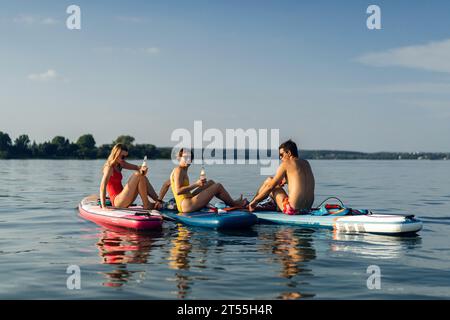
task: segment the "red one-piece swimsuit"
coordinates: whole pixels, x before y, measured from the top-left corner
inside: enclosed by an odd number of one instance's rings
[[[123,177],[121,171],[117,170],[113,167],[113,173],[110,178],[107,185],[107,191],[111,200],[112,205],[115,206],[114,204],[114,200],[117,195],[120,194],[123,189],[122,180]]]

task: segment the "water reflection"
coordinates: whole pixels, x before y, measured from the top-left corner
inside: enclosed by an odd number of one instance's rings
[[[169,267],[172,269],[181,270],[185,269],[189,270],[189,260],[188,258],[190,251],[191,253],[192,245],[190,242],[191,231],[182,225],[178,225],[178,231],[177,235],[171,242],[171,247],[169,256],[168,261],[169,259]]]
[[[226,277],[227,263],[217,263],[217,261],[236,263],[229,253],[233,256],[237,254],[236,247],[242,256],[247,252],[255,256],[262,255],[270,258],[269,265],[278,265],[279,270],[275,275],[267,274],[269,278],[275,277],[284,280],[276,282],[283,286],[272,293],[275,299],[298,299],[315,297],[316,293],[311,291],[310,281],[314,274],[309,266],[317,256],[317,250],[342,253],[350,253],[364,258],[391,259],[401,257],[407,250],[421,247],[421,237],[398,237],[362,234],[331,233],[285,226],[262,226],[256,230],[226,232],[198,230],[178,224],[175,229],[163,235],[162,231],[146,234],[103,229],[96,244],[103,264],[115,266],[112,270],[103,273],[106,279],[103,286],[120,287],[130,282],[139,282],[146,277],[146,265],[151,263],[150,258],[155,246],[155,241],[162,240],[166,245],[158,244],[158,250],[163,250],[167,267],[173,272],[171,278],[166,280],[170,281],[175,289],[172,294],[178,299],[192,298],[194,283],[201,287],[200,282],[215,279],[217,272]],[[131,264],[144,265],[141,269],[130,268]]]
[[[174,279],[170,279],[176,282],[177,291],[175,293],[178,299],[187,299],[191,294],[193,284],[202,281],[208,281],[215,277],[211,275],[226,270],[224,265],[213,263],[217,260],[220,260],[230,247],[249,245],[238,238],[252,238],[256,241],[257,233],[251,230],[239,231],[221,231],[187,227],[179,224],[177,226],[177,234],[171,235],[169,255],[167,259],[169,268],[175,270]],[[210,272],[198,274],[198,270],[207,269],[209,266]]]
[[[274,232],[267,233],[263,236],[264,242],[263,251],[270,251],[275,257],[275,261],[281,264],[280,276],[288,280],[287,284],[288,290],[277,296],[278,299],[296,299],[314,297],[315,294],[300,292],[298,280],[299,276],[312,276],[311,270],[305,267],[305,264],[316,258],[316,251],[313,245],[312,235],[315,231],[283,227]],[[301,285],[308,284],[302,280]]]
[[[178,270],[180,271],[175,273],[175,279],[177,287],[177,298],[182,299],[186,298],[190,290],[192,279],[181,271],[190,269],[190,264],[189,255],[192,250],[192,245],[190,241],[191,231],[187,228],[179,224],[177,236],[171,240],[171,247],[168,258],[169,262],[168,265],[170,269]]]
[[[358,255],[365,258],[388,259],[395,259],[400,257],[405,254],[408,250],[420,248],[422,243],[422,239],[419,235],[407,236],[388,236],[369,234],[349,234],[334,232],[333,235],[333,241],[330,245],[330,250],[333,252],[347,252]]]
[[[138,274],[140,278],[138,281],[145,278],[145,269],[128,271],[128,264],[147,264],[150,256],[151,249],[156,239],[161,237],[161,231],[149,233],[138,233],[124,230],[116,231],[105,229],[101,233],[99,240],[96,245],[103,264],[116,265],[115,269],[109,272],[104,272],[106,279],[103,286],[118,287],[122,286],[134,278],[133,275]]]

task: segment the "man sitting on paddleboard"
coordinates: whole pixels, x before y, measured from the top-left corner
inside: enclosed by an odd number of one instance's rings
[[[297,145],[291,139],[280,145],[279,150],[279,156],[281,163],[274,177],[269,177],[262,185],[259,189],[256,195],[249,205],[249,210],[254,211],[258,203],[270,196],[276,203],[278,207],[283,213],[291,215],[297,214],[303,210],[310,210],[314,201],[315,179],[309,162],[303,159],[299,159]],[[282,187],[287,183],[288,185],[288,195]]]
[[[158,197],[152,186],[146,176],[148,169],[146,166],[139,166],[126,162],[125,159],[128,155],[128,148],[124,145],[119,143],[114,146],[103,168],[103,176],[101,181],[100,192],[101,207],[106,210],[106,190],[114,207],[118,207],[127,208],[134,202],[138,195],[141,197],[144,209],[157,209],[161,207],[162,202]],[[122,169],[137,170],[129,179],[125,186],[122,185]],[[156,203],[149,202],[149,195]]]
[[[162,200],[170,185],[174,195],[177,206],[179,212],[188,213],[200,210],[204,208],[208,205],[212,198],[216,197],[223,201],[227,206],[240,208],[247,206],[248,202],[247,199],[242,199],[242,195],[239,199],[234,200],[222,185],[211,180],[201,179],[190,185],[188,174],[188,168],[190,167],[193,157],[193,152],[182,148],[179,152],[177,157],[179,164],[172,172],[169,180],[164,183],[160,193],[160,197]]]

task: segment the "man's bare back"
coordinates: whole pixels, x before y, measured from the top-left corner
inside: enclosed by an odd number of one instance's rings
[[[288,192],[289,202],[292,207],[298,210],[307,209],[311,209],[314,201],[315,183],[314,175],[313,175],[311,167],[308,161],[296,158],[292,158],[283,162],[281,166],[283,167],[288,185]]]

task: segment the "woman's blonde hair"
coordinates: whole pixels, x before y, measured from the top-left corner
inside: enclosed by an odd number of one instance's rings
[[[123,144],[119,143],[113,147],[109,156],[106,162],[105,161],[104,167],[107,166],[112,166],[118,163],[119,163],[120,157],[121,152],[124,151],[128,152],[128,148]]]

